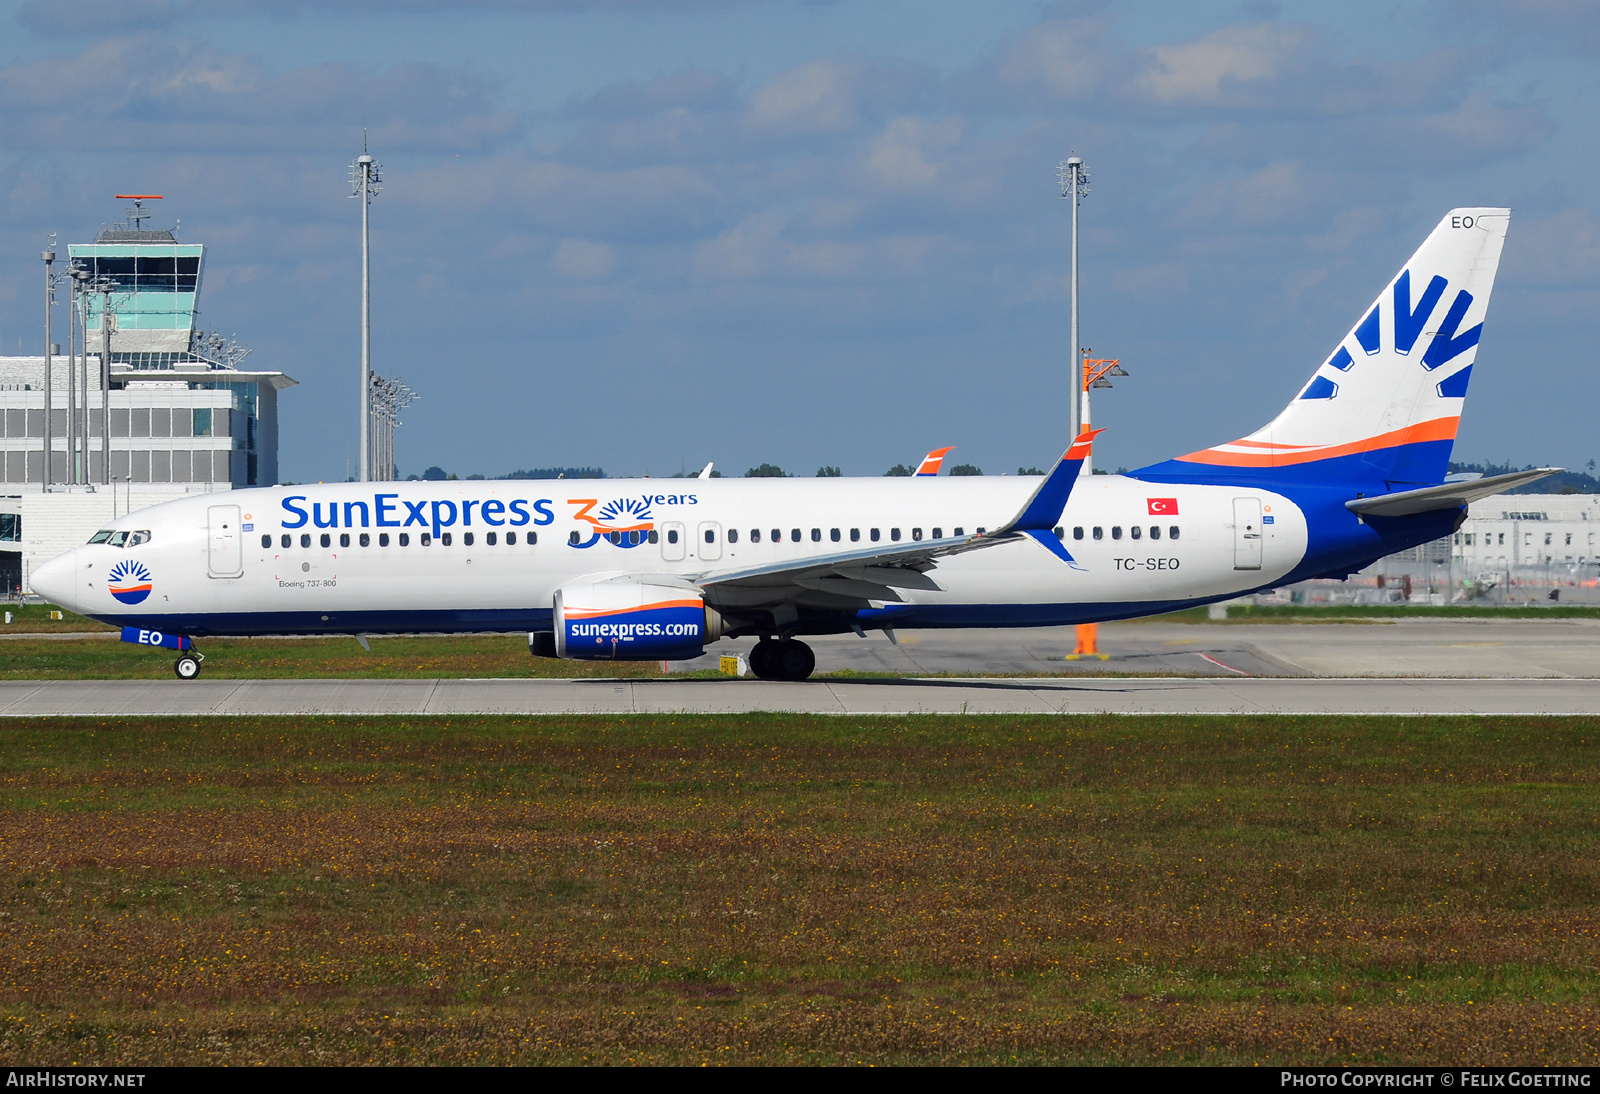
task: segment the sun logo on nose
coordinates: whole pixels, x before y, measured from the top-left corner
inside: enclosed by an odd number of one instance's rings
[[[146,567],[140,563],[129,559],[118,563],[109,571],[107,579],[107,588],[115,599],[124,604],[137,604],[145,600],[150,595],[153,585],[152,576]]]

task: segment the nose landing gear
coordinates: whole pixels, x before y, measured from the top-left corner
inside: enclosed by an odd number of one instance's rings
[[[174,665],[175,674],[181,679],[188,680],[196,678],[200,672],[203,656],[197,651],[192,649],[177,658]]]
[[[807,679],[815,670],[815,654],[805,643],[792,639],[764,639],[758,642],[749,655],[748,661],[752,671],[758,678],[770,680],[799,681]]]

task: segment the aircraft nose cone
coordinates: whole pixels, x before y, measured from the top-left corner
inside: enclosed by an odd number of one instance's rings
[[[78,550],[74,549],[47,562],[32,572],[29,583],[33,592],[54,604],[75,610],[76,575]]]

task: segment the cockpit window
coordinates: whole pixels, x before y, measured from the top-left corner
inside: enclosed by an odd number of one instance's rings
[[[112,535],[112,530],[100,530],[95,533],[88,542],[90,544],[97,544],[106,542]]]
[[[111,533],[108,544],[114,547],[124,547],[130,533],[124,530],[119,530]]]
[[[149,530],[138,530],[132,532],[127,542],[129,548],[135,547],[150,541],[151,533]]]

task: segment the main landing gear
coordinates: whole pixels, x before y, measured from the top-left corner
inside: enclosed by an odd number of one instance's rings
[[[774,639],[762,638],[754,647],[748,657],[748,662],[752,671],[758,678],[770,680],[799,681],[807,679],[815,669],[815,655],[807,645],[794,639]]]

